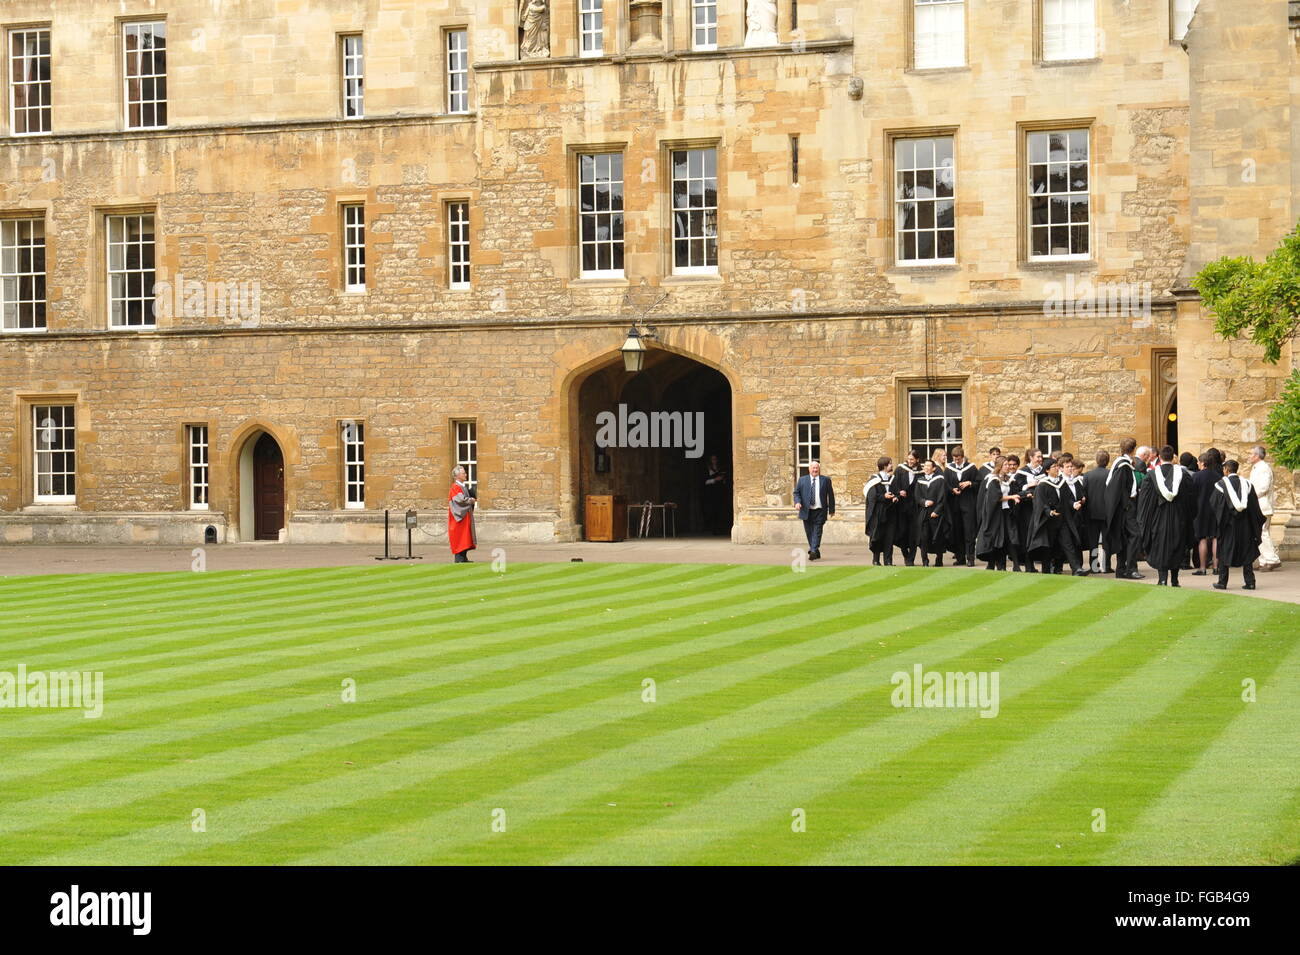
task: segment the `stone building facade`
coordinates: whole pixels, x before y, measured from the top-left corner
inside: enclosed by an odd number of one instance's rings
[[[0,251],[8,255],[0,352],[0,541],[201,542],[209,528],[219,540],[376,540],[386,508],[441,514],[452,465],[473,462],[484,541],[572,539],[582,534],[584,496],[597,492],[678,505],[687,532],[705,522],[698,495],[709,453],[729,468],[735,541],[799,541],[789,496],[800,462],[814,452],[842,492],[831,541],[860,535],[860,489],[880,452],[898,457],[912,443],[1062,447],[1088,456],[1130,434],[1143,443],[1177,442],[1243,453],[1288,367],[1264,367],[1252,345],[1218,342],[1186,281],[1216,255],[1266,252],[1295,222],[1290,102],[1297,49],[1283,0],[1202,0],[1188,29],[1183,0],[781,1],[707,0],[337,0],[133,0],[11,0],[0,13],[11,70],[0,147]],[[707,412],[704,452],[595,446],[594,415],[618,407]],[[624,373],[619,350],[633,321],[655,328],[644,371]],[[1291,480],[1282,474],[1279,527],[1291,514]],[[1248,157],[1256,165],[1249,183],[1226,179]]]

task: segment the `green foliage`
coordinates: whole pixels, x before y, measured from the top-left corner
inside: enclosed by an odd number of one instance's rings
[[[1291,471],[1300,470],[1300,371],[1293,371],[1280,399],[1270,412],[1265,430],[1265,442],[1275,463]]]
[[[1264,361],[1275,365],[1280,359],[1282,349],[1300,329],[1300,225],[1260,264],[1249,257],[1222,258],[1205,266],[1191,283],[1206,304],[1217,315],[1215,329],[1222,338],[1234,339],[1247,335],[1264,349]]]

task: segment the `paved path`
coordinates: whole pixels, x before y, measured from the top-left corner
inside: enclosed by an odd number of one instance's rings
[[[674,540],[639,540],[616,543],[499,544],[509,562],[568,561],[577,557],[589,562],[788,564],[793,558],[791,545],[740,545],[717,539],[682,539]],[[49,574],[176,571],[191,569],[193,548],[140,545],[131,546],[29,545],[0,545],[0,577]],[[373,565],[379,549],[370,545],[291,545],[275,543],[218,544],[203,548],[207,571]],[[1233,570],[1229,592],[1300,604],[1300,563],[1286,561],[1278,571],[1258,574],[1258,589],[1252,593],[1241,590],[1240,570]],[[821,566],[870,564],[871,556],[866,545],[828,547]],[[415,554],[424,556],[424,562],[451,562],[445,546],[417,544]],[[1180,580],[1187,589],[1210,590],[1211,578],[1182,573]],[[487,545],[474,554],[479,562],[491,562],[495,548]],[[1147,584],[1154,584],[1157,573],[1143,566]],[[960,568],[948,572],[987,572]]]

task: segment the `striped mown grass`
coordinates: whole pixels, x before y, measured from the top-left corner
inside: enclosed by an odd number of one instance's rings
[[[518,564],[497,575],[487,564],[0,579],[0,671],[102,671],[105,708],[97,720],[71,709],[0,708],[0,862],[8,864],[837,863],[1193,864],[1284,863],[1300,858],[1300,609],[1287,604],[1094,580],[913,568],[640,565]],[[919,664],[928,672],[997,673],[1000,693],[996,718],[969,707],[895,708],[891,676]],[[355,682],[356,702],[344,702],[346,680]]]

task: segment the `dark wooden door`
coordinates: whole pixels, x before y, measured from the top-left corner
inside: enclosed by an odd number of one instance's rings
[[[255,445],[253,459],[254,506],[255,534],[256,540],[277,540],[284,525],[284,464],[282,452],[277,442],[268,434],[264,433]]]

